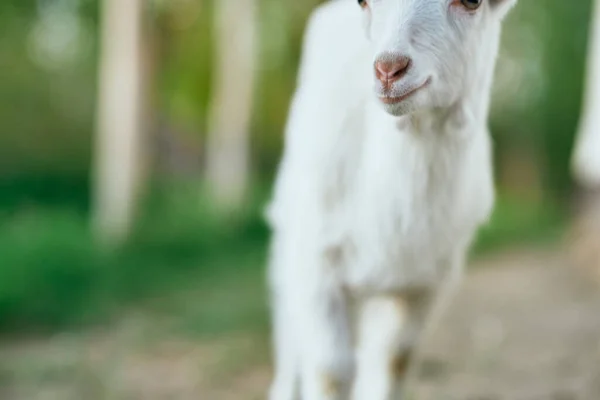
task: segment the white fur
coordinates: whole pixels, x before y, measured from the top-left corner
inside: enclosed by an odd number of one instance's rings
[[[408,377],[399,366],[412,355],[443,291],[460,276],[468,247],[476,231],[491,212],[494,197],[490,139],[486,125],[493,72],[503,16],[515,0],[489,0],[473,15],[451,0],[372,0],[364,11],[352,0],[334,0],[320,7],[311,17],[305,39],[302,64],[286,131],[285,150],[267,216],[274,233],[269,273],[273,305],[276,376],[271,389],[271,400],[296,400],[298,382],[303,400],[400,400]],[[374,79],[373,62],[389,55],[403,55],[412,58],[411,70],[387,92]],[[429,80],[430,84],[399,104],[383,106],[377,96],[399,96]]]

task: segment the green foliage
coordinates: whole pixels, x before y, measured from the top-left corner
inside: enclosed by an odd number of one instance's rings
[[[549,84],[539,109],[543,120],[542,128],[544,133],[542,143],[546,161],[547,172],[544,182],[554,195],[563,198],[567,196],[571,188],[570,169],[570,158],[579,117],[580,102],[583,97],[583,83],[590,18],[592,14],[592,1],[586,0],[577,3],[577,7],[570,7],[562,2],[548,2],[547,7],[551,19],[546,26],[543,34],[545,39],[545,56],[544,63],[547,69]]]
[[[4,327],[8,324],[19,325],[34,321],[39,325],[65,322],[66,313],[81,312],[86,305],[80,300],[89,293],[105,260],[96,253],[81,217],[68,213],[44,213],[35,212],[20,214],[4,218],[1,225],[0,236],[0,321]]]
[[[24,174],[13,176],[7,176],[0,180],[0,210],[7,212],[25,209],[31,207],[36,207],[40,204],[46,206],[67,208],[83,212],[89,210],[89,188],[90,184],[88,176],[73,175],[52,173],[39,173],[35,174]]]
[[[521,1],[507,22],[504,32],[503,47],[499,61],[497,75],[505,76],[505,80],[496,80],[499,91],[506,92],[495,99],[491,122],[496,144],[496,153],[501,156],[515,149],[525,149],[537,162],[541,175],[542,183],[548,197],[555,201],[568,200],[572,187],[569,165],[575,135],[577,129],[583,92],[584,76],[592,1],[582,0],[574,7],[569,3],[557,1],[544,3],[542,8],[537,2]],[[505,162],[511,163],[505,156]]]
[[[541,204],[537,201],[528,201],[521,198],[506,196],[501,196],[497,201],[492,217],[488,224],[481,229],[478,236],[474,247],[475,253],[479,253],[513,245],[526,245],[550,243],[561,239],[561,235],[567,223],[567,216],[560,206],[549,201]]]
[[[143,219],[130,241],[120,249],[108,251],[96,247],[90,234],[86,215],[70,211],[53,211],[46,209],[35,209],[4,215],[0,221],[0,327],[18,329],[32,326],[46,328],[96,321],[114,313],[117,308],[154,294],[175,289],[179,283],[188,281],[189,277],[206,277],[218,272],[224,260],[232,259],[232,269],[247,267],[236,264],[244,254],[264,244],[267,232],[256,210],[231,217],[226,221],[217,221],[208,209],[197,209],[194,204],[187,204],[187,210],[174,213],[151,213]]]
[[[39,4],[53,4],[57,2],[11,1],[3,2],[0,9],[0,115],[0,177],[37,173],[85,174],[89,165],[95,94],[95,46],[95,15],[89,12],[90,1],[81,2],[77,27],[72,26],[75,32],[79,32],[77,43],[67,43],[64,48],[49,40],[52,29],[41,17]],[[61,58],[47,49],[61,48],[68,60],[57,61]],[[59,38],[59,29],[54,29]]]

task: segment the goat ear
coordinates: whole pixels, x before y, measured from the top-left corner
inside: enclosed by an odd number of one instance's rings
[[[491,7],[494,12],[495,13],[500,16],[501,19],[505,17],[513,6],[517,3],[517,0],[489,0],[490,2]]]

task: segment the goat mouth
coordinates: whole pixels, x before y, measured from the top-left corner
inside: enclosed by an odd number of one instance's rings
[[[423,84],[410,90],[401,96],[397,97],[393,97],[385,95],[379,97],[380,101],[386,105],[390,105],[397,104],[405,100],[420,90],[424,88],[430,84],[432,78],[428,78]]]

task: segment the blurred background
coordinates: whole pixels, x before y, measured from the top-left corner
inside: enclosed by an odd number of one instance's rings
[[[268,231],[261,216],[282,150],[283,130],[295,82],[305,21],[319,0],[1,0],[0,5],[0,398],[10,400],[59,399],[263,399],[270,374],[268,309],[264,278]],[[572,178],[571,162],[582,115],[600,113],[599,96],[585,96],[594,86],[586,73],[594,1],[522,1],[507,22],[497,73],[491,127],[495,143],[498,202],[491,223],[483,229],[473,252],[470,274],[449,315],[445,331],[435,334],[421,372],[420,399],[599,399],[600,313],[595,279],[600,276],[596,255],[600,252],[600,224],[587,209],[598,202],[594,184],[584,188]]]

